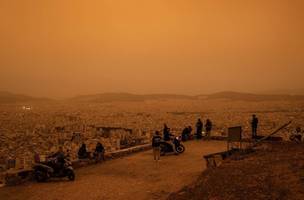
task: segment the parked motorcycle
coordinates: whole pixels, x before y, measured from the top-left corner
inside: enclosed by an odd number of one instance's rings
[[[174,137],[172,141],[173,142],[163,141],[161,142],[160,145],[161,150],[160,151],[161,156],[163,156],[169,153],[175,153],[180,154],[184,152],[185,151],[185,147],[182,143],[181,145],[181,137]],[[175,152],[174,150],[175,147]]]
[[[73,167],[71,162],[68,158],[64,157],[62,161],[56,157],[51,157],[46,160],[46,162],[41,162],[34,165],[34,175],[35,179],[39,182],[44,182],[50,179],[51,178],[62,178],[67,177],[70,181],[74,181],[75,179],[75,175]]]

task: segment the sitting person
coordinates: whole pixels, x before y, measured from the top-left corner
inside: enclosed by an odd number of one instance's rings
[[[170,132],[170,128],[165,124],[164,123],[163,136],[164,141],[170,141],[171,140],[170,137],[173,136]]]
[[[193,138],[192,130],[193,130],[191,126],[188,126],[188,140],[192,140]]]
[[[57,159],[57,160],[61,162],[62,161],[63,161],[65,157],[65,152],[64,154],[63,148],[61,145],[56,153],[52,155],[52,157]]]
[[[186,127],[185,127],[182,132],[182,141],[186,141],[191,139],[191,137],[192,127],[190,126]]]
[[[187,141],[189,137],[188,132],[188,127],[187,127],[185,128],[184,128],[181,135],[182,135],[182,141]]]
[[[60,146],[57,152],[49,156],[48,158],[51,159],[53,166],[54,170],[57,172],[58,172],[64,168],[65,161],[65,157],[66,157],[62,146]]]
[[[98,162],[101,160],[105,161],[105,156],[104,158],[105,150],[103,146],[99,141],[96,146],[94,154],[94,157],[97,163]]]
[[[78,158],[81,159],[86,159],[90,158],[90,154],[88,151],[87,153],[86,144],[83,143],[78,152]]]

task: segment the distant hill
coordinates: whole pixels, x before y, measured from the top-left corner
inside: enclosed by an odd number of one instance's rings
[[[4,104],[19,103],[37,102],[42,102],[51,101],[51,99],[43,98],[38,98],[25,95],[21,94],[14,94],[9,92],[1,91],[0,92],[0,104]]]
[[[126,93],[105,93],[89,95],[82,95],[71,98],[65,100],[66,102],[75,103],[79,103],[83,102],[88,103],[102,103],[122,101],[123,102],[128,102],[152,100],[175,100],[179,99],[190,100],[208,100],[219,99],[237,101],[275,101],[284,100],[288,101],[295,100],[299,100],[304,101],[304,95],[275,94],[263,94],[245,93],[229,91],[225,91],[207,95],[202,95],[192,96],[188,95],[166,94],[154,94],[142,95]],[[0,104],[25,103],[44,103],[57,102],[51,99],[45,98],[39,98],[21,94],[16,94],[8,92],[0,92]]]
[[[159,94],[141,95],[126,93],[106,93],[91,95],[83,95],[74,97],[69,99],[69,101],[76,102],[81,102],[102,103],[120,101],[124,101],[124,102],[128,101],[130,102],[134,101],[157,100],[180,99],[189,99],[193,100],[198,99],[210,99],[208,100],[217,99],[223,99],[237,101],[275,101],[284,100],[288,101],[293,100],[304,100],[304,96],[300,95],[268,95],[260,94],[246,93],[227,91],[223,91],[225,92],[220,92],[208,95],[202,95],[192,96],[186,95],[164,94]]]
[[[224,91],[226,92],[221,92],[212,94],[207,96],[207,99],[225,99],[230,100],[249,101],[269,101],[288,100],[304,100],[304,96],[302,95],[287,95],[289,94],[273,95],[256,94],[248,93],[242,93],[238,92]]]
[[[265,94],[278,95],[304,95],[304,88],[302,89],[284,89],[270,90],[261,92],[261,94]]]
[[[77,96],[68,100],[75,102],[84,102],[101,103],[119,101],[136,101],[155,100],[175,99],[195,99],[195,97],[191,96],[184,95],[166,94],[159,94],[141,95],[126,93],[101,93],[103,94],[89,95],[85,95]]]

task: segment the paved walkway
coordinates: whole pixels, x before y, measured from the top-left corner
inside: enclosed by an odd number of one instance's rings
[[[29,183],[20,186],[0,188],[0,199],[11,200],[15,199],[19,200],[139,200],[162,199],[166,199],[169,193],[176,191],[195,180],[206,167],[205,161],[203,159],[203,155],[222,151],[226,149],[226,143],[218,141],[209,141],[205,142],[199,141],[193,141],[185,143],[186,151],[183,155],[175,156],[176,155],[162,157],[162,160],[158,163],[154,162],[152,156],[152,151],[141,152],[127,157],[106,162],[102,164],[94,165],[83,168],[76,171],[76,178],[75,182],[71,182],[63,180],[55,180],[45,183]]]

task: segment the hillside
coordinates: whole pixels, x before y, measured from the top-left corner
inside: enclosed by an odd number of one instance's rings
[[[207,96],[207,99],[223,99],[239,101],[273,101],[288,100],[286,101],[295,100],[304,100],[304,96],[300,95],[271,95],[257,94],[249,93],[231,92],[227,91],[225,92],[221,92],[212,94]]]
[[[88,95],[80,95],[72,98],[66,99],[67,102],[78,103],[86,102],[87,103],[100,103],[115,102],[119,101],[124,102],[128,102],[152,100],[215,100],[221,100],[244,101],[300,101],[304,100],[304,95],[287,95],[289,94],[275,95],[246,93],[225,91],[206,95],[199,95],[193,96],[189,95],[167,94],[151,94],[143,95],[127,93],[104,93]],[[22,103],[31,102],[50,102],[55,100],[45,98],[39,98],[21,94],[16,94],[8,92],[0,92],[0,104]]]
[[[19,103],[36,102],[42,102],[51,101],[51,99],[44,98],[40,98],[32,97],[27,95],[19,94],[15,94],[8,92],[0,91],[0,104],[4,104]]]
[[[270,90],[261,92],[262,94],[283,95],[287,95],[285,94],[292,95],[304,95],[304,88],[299,88],[301,89],[284,89]]]
[[[303,180],[303,174],[304,170],[303,166],[304,162],[303,161],[304,157],[303,144],[283,143],[270,143],[252,154],[232,157],[224,162],[219,168],[205,170],[196,181],[180,190],[179,192],[171,194],[168,200],[201,200],[216,199],[220,200],[228,199],[239,200],[244,199],[253,200],[276,199],[304,199],[304,195],[303,191],[304,187]]]
[[[68,100],[75,102],[84,102],[101,103],[119,101],[136,101],[155,100],[176,99],[195,99],[195,97],[185,95],[165,94],[157,94],[145,95],[141,95],[126,93],[102,93],[104,94],[88,95],[77,96]]]

